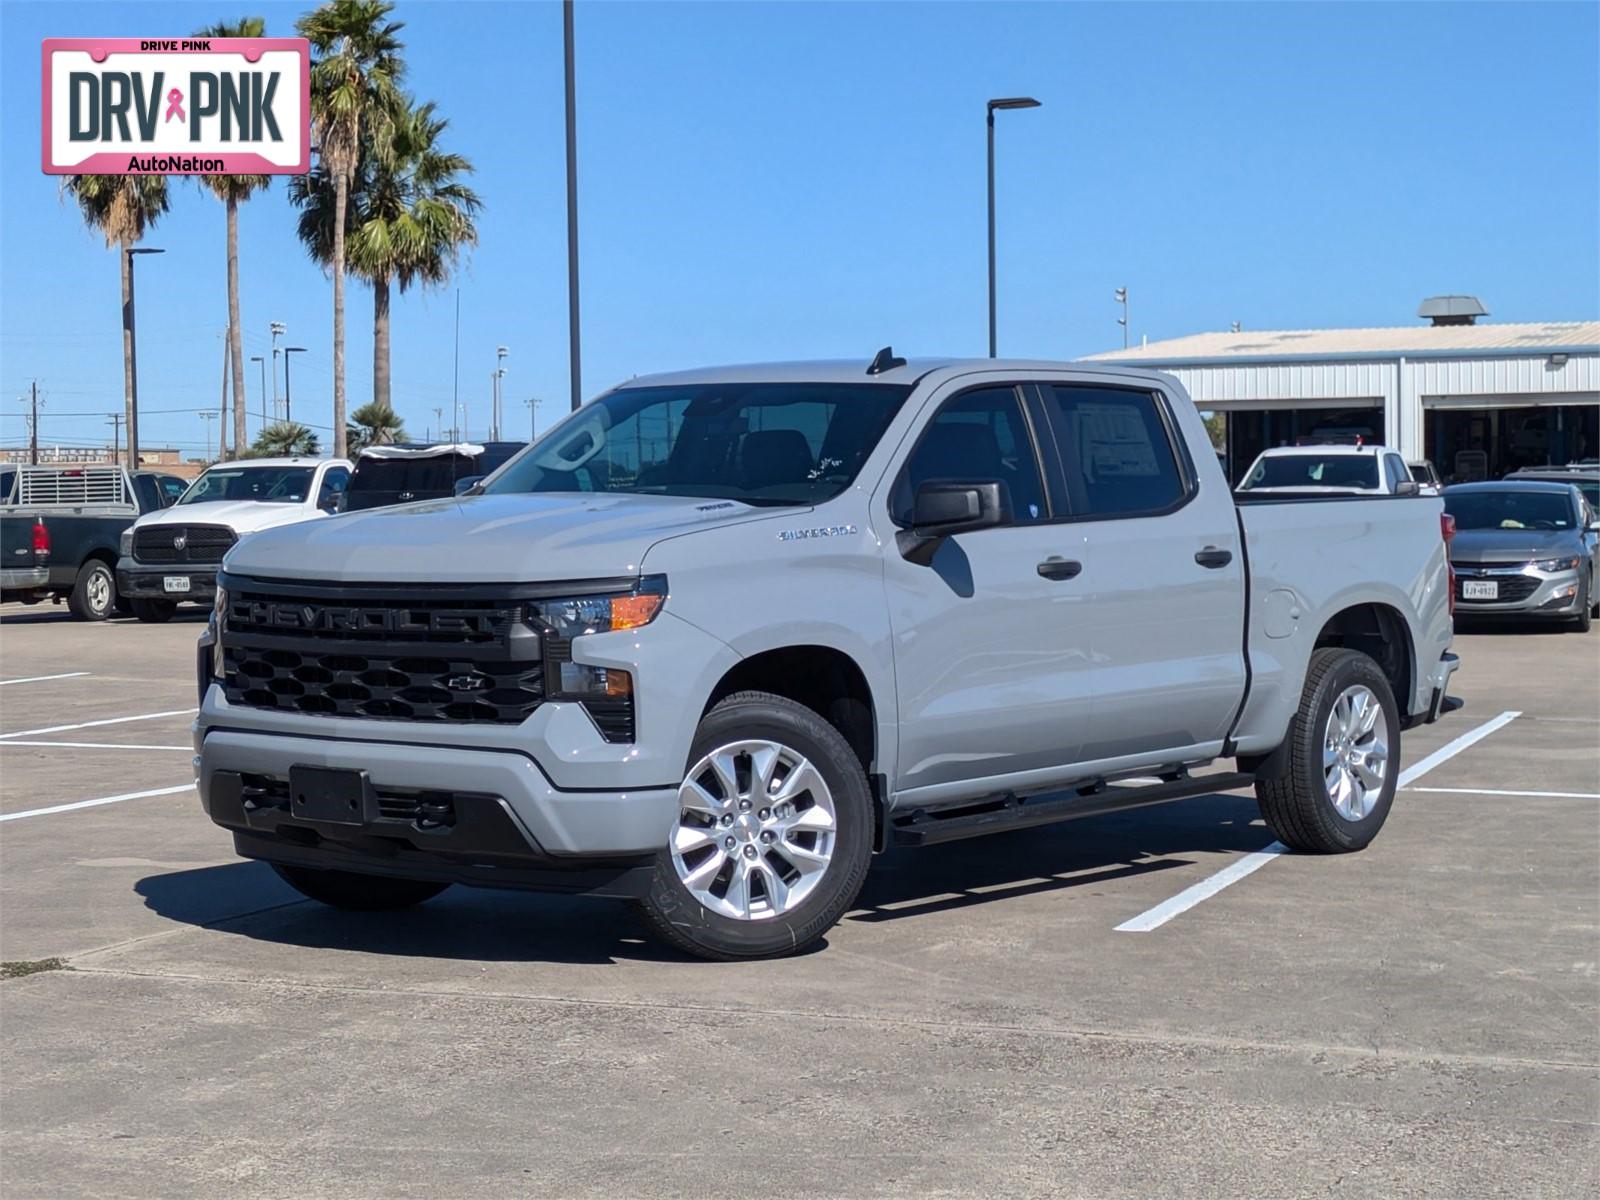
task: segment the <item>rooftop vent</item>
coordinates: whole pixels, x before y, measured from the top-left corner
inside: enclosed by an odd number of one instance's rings
[[[1448,295],[1427,298],[1420,304],[1417,315],[1429,319],[1433,326],[1474,325],[1478,317],[1490,315],[1477,297],[1466,295]]]

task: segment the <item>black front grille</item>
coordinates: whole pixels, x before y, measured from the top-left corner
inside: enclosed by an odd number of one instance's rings
[[[256,708],[361,718],[518,724],[534,712],[545,698],[543,663],[502,661],[410,653],[387,646],[373,653],[284,648],[253,640],[241,641],[230,633],[224,639],[224,691],[230,703]]]
[[[135,531],[132,556],[137,562],[153,564],[218,564],[237,539],[236,534],[226,527],[210,525],[152,525]]]
[[[386,649],[397,645],[427,647],[469,646],[500,647],[519,634],[531,641],[537,634],[522,624],[523,608],[518,602],[493,599],[372,599],[350,594],[336,598],[303,598],[242,589],[230,592],[226,627],[233,633],[340,643],[384,642]]]
[[[1487,575],[1479,577],[1458,574],[1457,585],[1457,597],[1459,602],[1466,605],[1515,602],[1527,599],[1544,581],[1537,577],[1525,575]],[[1464,584],[1468,579],[1476,582],[1478,578],[1491,579],[1498,584],[1498,595],[1493,601],[1466,597]]]

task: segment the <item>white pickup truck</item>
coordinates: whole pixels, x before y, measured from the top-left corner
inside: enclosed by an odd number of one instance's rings
[[[215,464],[196,479],[169,509],[147,513],[122,534],[116,577],[118,593],[130,602],[134,615],[143,622],[169,621],[179,602],[213,602],[217,569],[227,551],[243,537],[267,529],[324,516],[338,509],[352,470],[348,460],[296,456],[244,460]]]
[[[1379,832],[1396,794],[1402,730],[1450,709],[1452,602],[1441,500],[1417,495],[1232,494],[1192,402],[1168,376],[1104,366],[987,360],[906,362],[885,349],[874,360],[727,368],[636,379],[587,404],[479,485],[482,493],[333,517],[257,534],[229,550],[198,659],[197,773],[204,807],[245,856],[266,860],[305,895],[350,908],[403,908],[456,883],[633,897],[658,934],[697,955],[733,959],[791,953],[813,943],[853,904],[874,853],[892,842],[928,844],[1254,785],[1267,826],[1293,849],[1357,851]],[[1233,770],[1196,775],[1219,758]]]

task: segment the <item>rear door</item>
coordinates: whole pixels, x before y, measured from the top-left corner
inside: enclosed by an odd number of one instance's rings
[[[1022,390],[1007,383],[946,388],[932,399],[933,411],[888,489],[883,570],[894,642],[900,738],[896,791],[900,798],[935,802],[998,788],[997,778],[1031,772],[1050,774],[1078,758],[1091,713],[1089,628],[1084,594],[1076,579],[1085,558],[1081,531],[1055,523],[1042,478],[1036,420]],[[1004,524],[946,538],[928,566],[915,564],[898,553],[895,532],[906,527],[916,486],[929,481],[1000,482],[1009,516]]]
[[[1037,389],[1059,462],[1073,529],[1085,540],[1088,560],[1080,581],[1092,627],[1090,687],[1095,699],[1084,756],[1097,761],[1132,757],[1149,764],[1214,753],[1228,730],[1244,691],[1243,629],[1246,584],[1233,497],[1215,471],[1200,476],[1186,448],[1169,398],[1154,389],[1087,382],[1044,382]]]

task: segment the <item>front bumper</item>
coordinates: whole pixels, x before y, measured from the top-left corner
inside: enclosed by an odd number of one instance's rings
[[[1557,618],[1579,615],[1583,598],[1581,573],[1588,569],[1586,564],[1576,570],[1542,571],[1531,565],[1458,564],[1453,566],[1456,582],[1456,616],[1469,618],[1500,616],[1522,618],[1547,616]],[[1467,597],[1467,584],[1493,582],[1499,595],[1492,601]]]
[[[139,564],[129,557],[123,557],[118,562],[116,572],[117,589],[120,596],[135,599],[163,599],[175,601],[194,601],[209,602],[214,599],[216,590],[217,565],[199,566],[188,564],[154,565]],[[189,591],[169,593],[164,582],[170,577],[186,577],[189,581]]]

